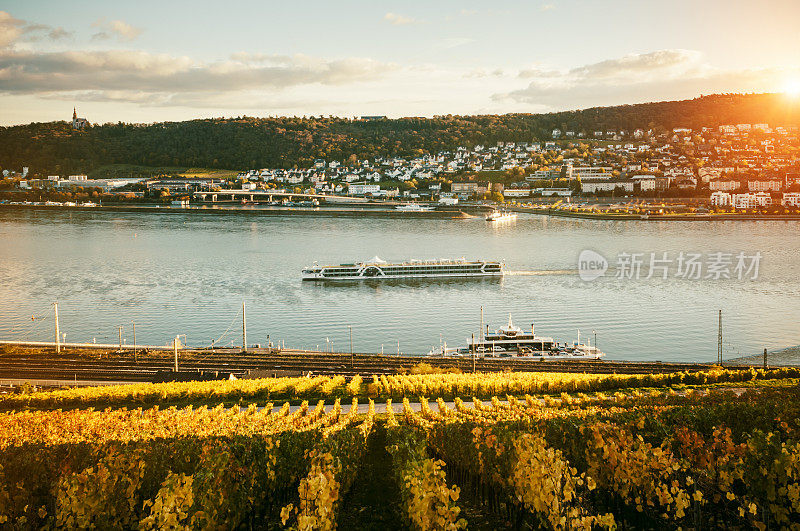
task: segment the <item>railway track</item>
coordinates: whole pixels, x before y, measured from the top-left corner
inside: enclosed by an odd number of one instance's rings
[[[656,374],[709,369],[710,364],[576,360],[540,361],[534,359],[501,359],[443,358],[365,354],[312,352],[306,351],[258,349],[247,353],[231,350],[186,350],[179,353],[179,374],[186,379],[193,374],[207,378],[227,378],[231,374],[237,377],[282,375],[289,374],[333,374],[365,376],[405,372],[422,362],[441,369],[457,369],[463,372],[497,372],[508,371],[575,372],[610,374]],[[169,379],[168,374],[174,370],[174,359],[171,353],[141,353],[135,361],[133,354],[128,352],[120,354],[105,351],[55,352],[15,349],[0,353],[0,378],[17,378],[72,380],[106,380],[142,382]]]

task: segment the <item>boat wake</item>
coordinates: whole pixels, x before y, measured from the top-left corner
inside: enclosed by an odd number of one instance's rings
[[[567,270],[529,270],[511,271],[509,270],[505,271],[505,275],[510,276],[530,276],[553,275],[569,275],[577,273],[574,269],[569,269]]]

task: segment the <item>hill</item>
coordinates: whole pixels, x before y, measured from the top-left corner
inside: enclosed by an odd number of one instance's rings
[[[686,100],[607,107],[543,114],[520,114],[390,119],[367,121],[330,117],[227,118],[155,123],[146,125],[118,123],[91,126],[84,131],[72,131],[68,122],[37,123],[0,128],[0,167],[18,169],[28,165],[37,174],[65,174],[97,170],[110,165],[128,165],[132,167],[243,169],[247,168],[307,166],[316,158],[346,162],[377,156],[409,156],[452,149],[460,145],[493,144],[499,141],[527,141],[549,139],[552,129],[582,131],[687,127],[696,128],[736,123],[768,123],[774,126],[800,124],[800,104],[779,94],[721,94]]]

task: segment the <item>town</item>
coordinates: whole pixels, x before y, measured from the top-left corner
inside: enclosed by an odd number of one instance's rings
[[[772,127],[766,123],[725,125],[694,130],[690,128],[580,131],[554,129],[546,141],[500,142],[492,146],[478,145],[411,157],[375,157],[371,160],[315,160],[311,168],[254,168],[220,177],[166,175],[151,179],[131,178],[90,179],[85,175],[32,175],[26,167],[19,172],[3,169],[4,189],[83,194],[87,200],[105,195],[107,200],[130,199],[185,202],[193,194],[196,201],[214,200],[208,191],[262,191],[404,201],[423,200],[452,206],[460,201],[481,200],[515,204],[546,201],[570,204],[574,197],[602,201],[675,199],[706,206],[717,211],[792,211],[800,208],[800,137],[797,127]],[[88,122],[73,115],[73,129],[83,129]],[[369,121],[382,117],[361,117]]]

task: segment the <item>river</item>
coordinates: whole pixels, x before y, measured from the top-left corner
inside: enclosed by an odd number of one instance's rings
[[[510,312],[516,325],[562,341],[590,337],[612,360],[713,361],[717,355],[718,311],[723,311],[723,347],[725,359],[800,344],[800,221],[725,222],[635,221],[597,221],[520,215],[516,222],[495,225],[478,218],[462,220],[269,216],[198,213],[136,213],[132,212],[0,209],[0,339],[53,340],[52,300],[59,300],[60,328],[68,341],[117,342],[119,325],[126,343],[131,343],[134,322],[138,344],[165,344],[180,333],[190,346],[241,344],[241,304],[246,303],[248,342],[264,344],[269,340],[298,348],[349,350],[350,325],[355,351],[397,353],[422,354],[445,340],[449,346],[463,346],[472,332],[478,334],[481,308],[491,329],[507,324]],[[314,262],[337,264],[377,256],[384,259],[461,257],[505,260],[509,275],[501,279],[320,284],[300,281],[301,268]],[[600,254],[611,264],[605,276],[585,281],[576,273],[579,255],[587,249]],[[697,280],[678,275],[677,256],[698,253],[705,269]],[[649,266],[636,274],[621,253],[632,254],[648,266],[652,255],[673,261],[648,279]],[[709,276],[709,263],[716,252],[726,253],[728,278]],[[738,253],[759,264],[740,279],[735,268]]]

